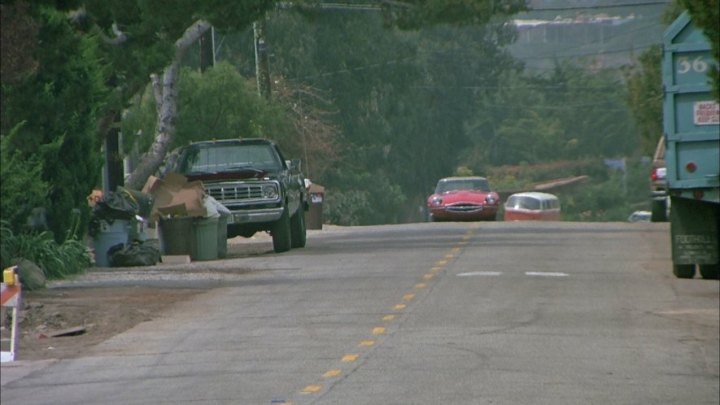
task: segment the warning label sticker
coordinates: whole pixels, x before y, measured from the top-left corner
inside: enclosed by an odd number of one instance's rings
[[[694,121],[695,125],[716,125],[720,124],[720,104],[714,101],[701,101],[694,103]]]

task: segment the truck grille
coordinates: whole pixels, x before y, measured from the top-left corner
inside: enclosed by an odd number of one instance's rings
[[[265,197],[264,198],[263,187],[268,185],[268,183],[248,184],[231,184],[225,183],[223,184],[206,184],[205,187],[207,193],[221,203],[240,202],[265,202],[278,200],[276,198],[269,199]]]

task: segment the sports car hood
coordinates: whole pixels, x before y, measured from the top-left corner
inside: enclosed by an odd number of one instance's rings
[[[457,190],[444,193],[440,194],[436,194],[433,196],[438,196],[442,198],[444,205],[452,204],[460,202],[472,202],[476,203],[485,204],[486,202],[485,200],[488,195],[493,194],[490,192],[467,190]]]

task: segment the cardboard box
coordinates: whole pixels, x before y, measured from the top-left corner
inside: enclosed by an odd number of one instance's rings
[[[150,177],[143,188],[143,192],[153,195],[154,202],[150,217],[151,223],[159,220],[160,216],[184,216],[203,217],[207,215],[207,212],[203,202],[204,194],[204,184],[200,181],[188,182],[185,176],[174,173],[170,173],[164,179],[160,179],[154,176]]]

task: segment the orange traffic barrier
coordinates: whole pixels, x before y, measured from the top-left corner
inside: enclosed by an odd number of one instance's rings
[[[17,272],[17,265],[3,270],[3,281],[0,285],[0,306],[4,308],[12,308],[11,321],[11,334],[9,351],[2,351],[0,357],[0,362],[4,363],[14,361],[16,356],[18,333],[18,309],[21,304],[21,286]]]

